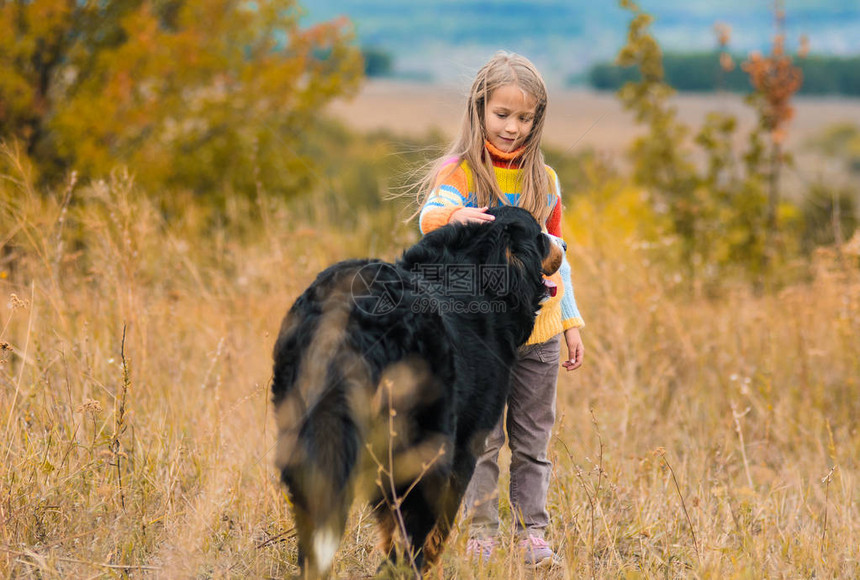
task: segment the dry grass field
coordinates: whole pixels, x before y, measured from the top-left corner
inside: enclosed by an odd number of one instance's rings
[[[230,199],[227,221],[216,221],[191,198],[171,220],[124,175],[42,196],[18,173],[0,180],[0,576],[14,578],[275,578],[297,573],[290,511],[271,463],[275,435],[269,393],[272,348],[282,315],[317,272],[335,260],[366,254],[391,259],[417,238],[412,224],[331,204],[312,207],[267,200]],[[559,417],[550,452],[553,463],[550,541],[565,558],[565,568],[541,572],[527,571],[507,545],[487,567],[466,561],[464,533],[452,536],[437,578],[850,578],[860,576],[860,281],[856,257],[817,253],[810,281],[760,296],[741,286],[713,299],[694,298],[679,289],[679,276],[653,267],[651,249],[619,234],[600,212],[591,212],[570,248],[578,302],[586,319],[584,368],[559,378]],[[335,564],[339,578],[370,577],[381,559],[367,509],[356,507]],[[546,136],[562,145],[575,141],[589,124],[571,99],[569,132]],[[608,115],[583,141],[622,131],[615,112]],[[421,120],[451,117],[456,105],[430,99],[441,111],[421,108]],[[350,105],[357,126],[371,121],[360,100]],[[241,216],[261,213],[265,218],[252,224]]]

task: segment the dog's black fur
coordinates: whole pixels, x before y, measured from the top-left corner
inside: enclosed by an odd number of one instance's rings
[[[500,418],[507,397],[510,372],[519,348],[532,332],[539,304],[547,294],[542,275],[554,272],[561,263],[561,251],[544,235],[529,212],[512,206],[490,210],[496,220],[487,224],[450,225],[431,232],[393,264],[372,260],[348,260],[327,268],[296,301],[284,319],[274,350],[273,398],[279,431],[276,463],[292,501],[299,541],[299,564],[307,576],[327,575],[355,493],[363,491],[373,503],[390,562],[407,561],[417,573],[438,559],[473,471],[484,438]],[[473,293],[462,295],[451,285],[434,285],[426,274],[449,267],[477,275],[479,265],[494,265],[507,275],[504,284],[479,284]],[[397,551],[394,538],[406,536],[408,561]]]

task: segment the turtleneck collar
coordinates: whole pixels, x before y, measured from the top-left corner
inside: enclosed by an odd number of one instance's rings
[[[525,150],[525,145],[511,152],[503,152],[487,140],[485,140],[485,147],[494,165],[505,167],[510,167],[515,168],[520,166],[522,154]]]

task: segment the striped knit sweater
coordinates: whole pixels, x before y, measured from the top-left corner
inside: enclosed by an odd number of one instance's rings
[[[453,213],[464,207],[477,207],[477,200],[471,171],[467,163],[463,162],[451,172],[449,167],[444,168],[435,188],[423,206],[419,216],[419,227],[424,234],[448,223]],[[550,277],[557,285],[560,291],[543,302],[536,321],[534,330],[526,344],[533,344],[545,342],[569,328],[585,326],[577,307],[570,275],[570,267],[566,257],[559,271]],[[523,149],[508,153],[500,151],[489,142],[485,142],[485,147],[492,160],[497,181],[506,201],[512,205],[518,205],[521,193],[519,159]],[[544,225],[545,232],[561,239],[561,215],[562,207],[558,177],[552,168],[546,166],[554,191],[548,193],[548,202],[552,210]]]

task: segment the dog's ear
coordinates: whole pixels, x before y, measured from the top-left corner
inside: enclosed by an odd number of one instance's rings
[[[535,232],[525,223],[517,221],[513,221],[505,224],[501,229],[500,236],[500,243],[505,249],[505,254],[506,262],[511,265],[522,269],[526,266],[519,254],[527,252],[540,251],[542,256],[544,247],[539,244],[541,244],[540,235],[538,230],[538,238],[533,238]]]
[[[517,239],[518,232],[515,224],[505,224],[500,235],[501,241],[505,249],[505,262],[511,266],[523,270],[524,266],[523,262],[515,253],[518,246]]]
[[[507,293],[511,299],[518,300],[532,294],[526,290],[530,280],[540,278],[540,258],[542,251],[538,245],[539,241],[526,225],[517,221],[504,224],[499,230],[495,247],[495,259],[500,263],[504,263],[508,268],[508,284]]]

